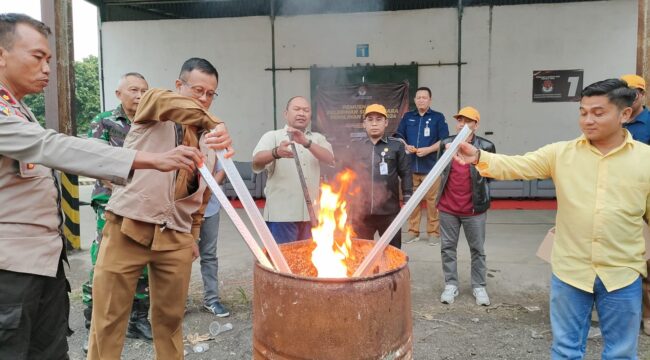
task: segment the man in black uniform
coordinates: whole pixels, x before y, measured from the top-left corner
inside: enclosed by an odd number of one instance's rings
[[[368,137],[353,144],[351,154],[355,155],[355,161],[352,166],[357,174],[356,183],[368,195],[355,197],[357,201],[353,206],[354,214],[352,218],[353,227],[358,238],[372,240],[377,230],[381,236],[391,223],[400,210],[400,204],[399,189],[401,180],[404,202],[408,201],[413,192],[413,185],[410,167],[410,161],[402,142],[394,138],[385,136],[385,131],[388,125],[387,112],[384,106],[379,104],[368,105],[364,112],[363,125]],[[401,248],[401,232],[398,232],[389,243],[397,248]]]

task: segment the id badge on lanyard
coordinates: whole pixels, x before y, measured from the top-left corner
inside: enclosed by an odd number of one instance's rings
[[[387,152],[383,151],[381,153],[382,158],[380,163],[379,166],[380,175],[388,175],[388,166],[386,162],[385,161],[385,157],[386,153]]]
[[[428,119],[425,124],[424,135],[424,137],[429,137],[431,135],[430,132],[429,121],[430,123],[431,119]]]

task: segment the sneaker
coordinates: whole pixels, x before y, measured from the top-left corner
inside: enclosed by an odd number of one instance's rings
[[[402,243],[407,244],[408,244],[416,242],[420,240],[419,235],[410,232],[409,231],[407,240]]]
[[[484,287],[473,288],[473,296],[475,297],[477,305],[488,306],[490,305],[490,300],[486,290]]]
[[[226,317],[230,315],[230,313],[225,306],[220,303],[219,301],[216,301],[209,305],[205,304],[204,304],[203,308],[207,311],[213,314],[218,317]]]
[[[457,296],[459,295],[458,287],[454,285],[446,285],[440,299],[441,302],[447,304],[452,304]]]
[[[440,244],[440,237],[438,236],[431,235],[429,239],[428,244],[430,246],[436,246]]]

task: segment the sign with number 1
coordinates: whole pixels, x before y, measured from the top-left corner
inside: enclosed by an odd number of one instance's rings
[[[576,102],[580,100],[580,94],[583,84],[583,69],[575,70],[537,70],[533,72],[533,83],[532,102]]]

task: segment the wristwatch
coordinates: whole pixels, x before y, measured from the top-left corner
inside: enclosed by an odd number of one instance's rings
[[[481,151],[480,149],[476,149],[476,153],[475,153],[477,157],[476,161],[473,163],[471,164],[476,165],[479,163],[480,159]]]
[[[312,144],[312,140],[310,138],[308,142],[308,143],[304,145],[303,144],[304,148],[308,149],[310,148]]]

